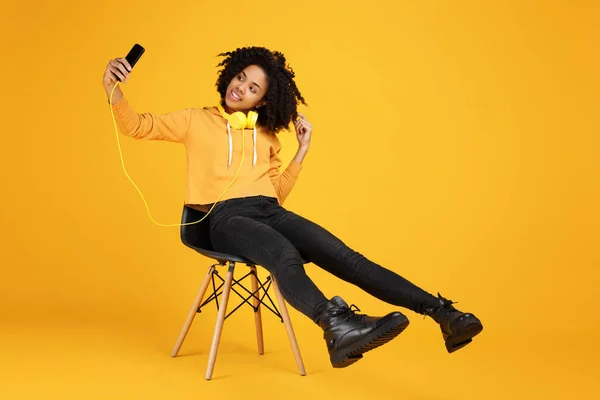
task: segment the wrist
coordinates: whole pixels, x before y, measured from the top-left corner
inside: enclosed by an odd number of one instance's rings
[[[123,94],[119,86],[115,87],[113,93],[113,86],[110,86],[104,85],[104,88],[108,99],[110,104],[114,105],[116,103],[120,101],[123,96]],[[112,92],[112,102],[110,102],[111,94]]]
[[[296,154],[294,158],[294,161],[299,164],[303,164],[302,163],[308,151],[308,146],[306,146],[300,145]]]
[[[304,153],[308,152],[309,148],[309,144],[305,144],[307,145],[299,145],[298,149],[298,153]]]

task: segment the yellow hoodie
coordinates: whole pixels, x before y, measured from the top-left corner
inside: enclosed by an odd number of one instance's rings
[[[137,113],[124,96],[119,101],[112,105],[119,130],[124,135],[137,139],[162,140],[180,143],[185,146],[187,154],[187,173],[185,203],[206,210],[206,206],[215,202],[233,179],[241,161],[242,147],[242,130],[235,130],[229,127],[226,119],[222,117],[216,107],[188,108],[163,114]],[[279,156],[281,145],[277,135],[266,130],[260,125],[254,130],[248,128],[245,132],[245,154],[242,167],[234,183],[220,200],[260,195],[277,198],[282,205],[295,183],[302,166],[292,160],[284,172],[280,173],[282,162]]]

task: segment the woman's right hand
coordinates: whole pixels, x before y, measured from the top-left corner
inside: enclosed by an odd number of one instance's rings
[[[109,61],[103,76],[103,86],[106,92],[109,103],[114,104],[121,100],[123,94],[119,86],[114,87],[119,81],[117,77],[125,84],[130,75],[131,67],[127,60],[124,58],[117,58]]]
[[[131,67],[128,61],[124,58],[117,58],[109,61],[104,73],[103,78],[103,87],[111,89],[118,81],[117,76],[121,81],[122,83],[126,83],[130,75]]]

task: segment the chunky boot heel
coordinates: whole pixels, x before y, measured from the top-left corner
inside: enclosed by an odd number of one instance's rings
[[[460,349],[468,344],[472,342],[472,338],[478,334],[484,329],[480,321],[474,315],[466,313],[451,322],[451,327],[452,335],[449,335],[443,332],[443,336],[446,344],[447,351],[450,353]]]
[[[353,355],[349,355],[343,352],[336,352],[330,356],[330,362],[334,368],[344,368],[349,366],[353,364],[363,358],[362,354]]]

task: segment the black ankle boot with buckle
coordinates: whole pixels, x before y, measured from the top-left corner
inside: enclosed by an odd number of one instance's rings
[[[322,312],[315,321],[324,331],[324,337],[329,353],[331,362],[334,368],[341,368],[349,366],[362,358],[362,354],[374,349],[390,341],[402,332],[409,324],[407,317],[399,312],[393,312],[381,317],[372,317],[354,312],[360,310],[354,305],[348,307],[347,303],[336,295],[327,304]]]
[[[464,313],[456,309],[452,304],[456,303],[443,297],[438,292],[439,305],[432,307],[428,307],[424,310],[424,314],[435,320],[440,326],[448,354],[458,350],[472,342],[472,338],[478,334],[484,329],[479,319],[470,313]]]

